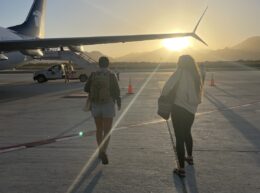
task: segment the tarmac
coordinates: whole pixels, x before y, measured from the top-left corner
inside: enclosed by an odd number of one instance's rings
[[[237,71],[228,71],[208,72],[205,81],[203,101],[199,108],[192,130],[194,142],[194,166],[186,166],[187,177],[182,179],[172,173],[176,165],[176,156],[174,150],[174,135],[172,127],[168,130],[166,123],[156,114],[157,106],[157,100],[160,94],[160,89],[171,73],[159,71],[149,72],[124,72],[120,74],[120,85],[123,102],[121,111],[117,112],[108,151],[109,165],[103,165],[96,159],[95,125],[90,113],[82,111],[87,96],[83,91],[84,84],[74,80],[66,85],[63,80],[51,81],[41,84],[32,81],[32,74],[0,74],[0,193],[129,193],[256,193],[260,193],[260,89],[260,71],[253,70]],[[130,78],[135,94],[126,94]],[[210,86],[211,73],[214,73],[215,86]]]

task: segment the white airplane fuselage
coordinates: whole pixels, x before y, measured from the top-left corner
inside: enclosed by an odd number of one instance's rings
[[[30,58],[25,56],[25,55],[18,51],[14,51],[16,52],[12,52],[4,53],[4,55],[9,59],[7,60],[0,60],[0,70],[13,68],[18,64],[22,63],[23,62],[27,59],[29,59]],[[24,39],[24,38],[15,33],[8,29],[1,27],[0,28],[0,39],[1,41],[6,40],[20,40]]]

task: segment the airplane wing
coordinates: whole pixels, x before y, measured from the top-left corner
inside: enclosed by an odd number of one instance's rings
[[[172,33],[168,34],[157,34],[137,35],[115,36],[110,36],[90,37],[86,37],[64,38],[52,38],[38,39],[16,40],[0,41],[0,51],[2,52],[6,52],[24,50],[34,49],[49,48],[61,47],[72,46],[91,45],[100,44],[117,43],[121,43],[139,41],[152,40],[170,38],[190,36],[192,36],[196,38],[197,35],[194,33]],[[203,42],[205,44],[207,44],[206,43],[199,39],[198,40]]]
[[[157,34],[152,34],[136,35],[114,36],[109,36],[89,37],[85,37],[63,38],[56,38],[34,39],[12,40],[5,41],[5,40],[0,41],[0,53],[14,51],[18,51],[36,49],[51,48],[62,47],[73,46],[90,45],[101,44],[116,43],[120,43],[139,41],[151,40],[171,38],[181,37],[185,37],[190,36],[198,40],[204,44],[207,45],[196,33],[197,28],[203,17],[207,9],[206,9],[199,20],[193,31],[189,33],[179,33]]]

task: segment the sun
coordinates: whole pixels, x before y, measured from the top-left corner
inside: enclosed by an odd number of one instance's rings
[[[190,45],[191,47],[191,43],[187,37],[179,37],[181,38],[176,38],[166,39],[162,41],[162,45],[166,48],[171,51],[182,51],[184,49],[189,47]]]

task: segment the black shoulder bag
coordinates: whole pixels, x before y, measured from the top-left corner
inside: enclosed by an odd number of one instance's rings
[[[173,103],[174,103],[176,97],[176,93],[179,85],[179,79],[171,91],[167,96],[160,96],[158,100],[158,109],[157,114],[163,118],[163,119],[168,120],[171,113]]]

